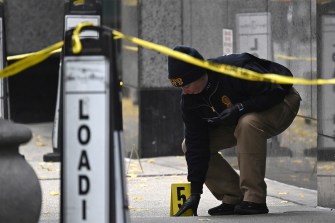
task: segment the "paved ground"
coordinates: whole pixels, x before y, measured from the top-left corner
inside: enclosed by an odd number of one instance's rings
[[[268,192],[267,203],[271,214],[264,215],[246,216],[235,216],[213,217],[207,214],[208,209],[220,204],[205,187],[199,207],[198,217],[169,217],[170,209],[170,203],[171,183],[186,182],[186,165],[184,157],[179,157],[171,156],[169,157],[159,157],[138,160],[134,159],[125,159],[125,167],[127,171],[127,177],[126,177],[128,196],[130,222],[141,223],[145,223],[184,222],[182,223],[207,221],[212,222],[319,222],[335,222],[335,214],[333,210],[327,208],[317,207],[317,192],[313,190],[304,189],[270,180],[267,180],[268,188]],[[28,126],[33,130],[33,138],[28,144],[21,146],[20,151],[35,170],[40,181],[43,193],[43,199],[40,223],[48,223],[59,222],[60,198],[60,163],[47,163],[43,162],[43,155],[52,152],[51,139],[51,123],[29,124]],[[142,173],[141,166],[144,168]]]

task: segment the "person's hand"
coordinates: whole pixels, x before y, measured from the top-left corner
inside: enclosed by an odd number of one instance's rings
[[[236,104],[231,107],[224,110],[216,117],[207,119],[207,122],[210,123],[219,123],[225,125],[236,125],[240,116],[241,116],[243,109],[244,109],[242,104],[241,103],[237,103],[239,104]]]
[[[200,194],[192,194],[184,203],[179,210],[174,216],[180,216],[185,212],[190,209],[192,209],[193,213],[193,216],[198,216],[197,213],[197,211],[200,199]]]

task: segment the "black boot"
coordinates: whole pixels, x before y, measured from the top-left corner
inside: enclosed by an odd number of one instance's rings
[[[235,214],[244,215],[262,214],[267,214],[269,211],[267,207],[266,203],[260,203],[262,204],[251,202],[244,201],[240,203],[242,204],[236,205],[235,210]]]
[[[233,215],[234,213],[234,209],[236,205],[234,204],[230,204],[222,203],[222,204],[216,207],[212,208],[208,210],[208,214],[213,216],[214,215]]]

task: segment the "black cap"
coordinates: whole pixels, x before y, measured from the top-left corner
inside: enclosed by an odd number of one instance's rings
[[[168,77],[170,80],[172,85],[176,87],[181,87],[199,79],[206,72],[204,68],[185,62],[171,57],[168,57],[168,73],[169,73]],[[191,47],[185,46],[177,46],[172,50],[178,51],[184,53],[201,60],[204,60],[203,56],[195,49]]]

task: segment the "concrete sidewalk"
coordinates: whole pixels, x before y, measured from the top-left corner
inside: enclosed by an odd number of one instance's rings
[[[305,189],[270,180],[267,180],[268,188],[268,193],[267,202],[270,212],[266,215],[240,216],[220,216],[212,217],[207,214],[208,209],[220,204],[211,194],[205,186],[201,201],[198,210],[199,217],[169,217],[170,209],[170,189],[172,183],[186,182],[187,167],[184,157],[169,156],[171,157],[158,157],[147,159],[135,160],[125,159],[125,168],[127,172],[126,178],[131,222],[145,223],[184,222],[182,223],[207,221],[214,222],[321,222],[335,222],[335,214],[333,210],[326,208],[317,207],[317,191]],[[26,160],[30,163],[36,172],[40,181],[43,193],[43,197],[42,210],[40,220],[41,223],[59,222],[60,202],[60,163],[47,163],[43,162],[43,155],[52,152],[51,137],[51,133],[52,123],[28,124],[27,126],[33,130],[33,138],[28,144],[21,146],[20,152],[25,155]],[[142,173],[141,166],[144,168]]]

